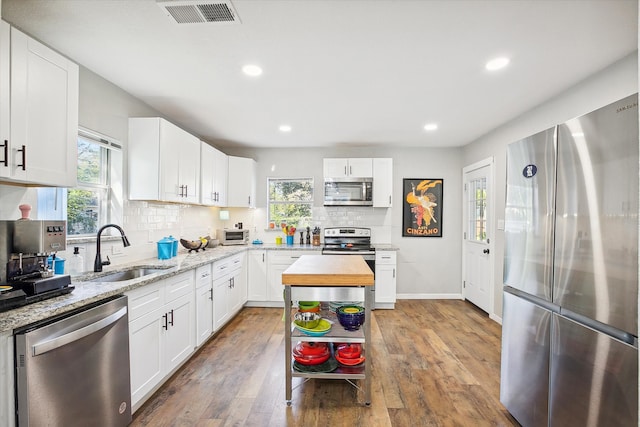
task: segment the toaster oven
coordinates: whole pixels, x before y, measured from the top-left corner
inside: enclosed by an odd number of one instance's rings
[[[244,245],[248,244],[249,238],[249,229],[217,229],[217,237],[221,245]]]

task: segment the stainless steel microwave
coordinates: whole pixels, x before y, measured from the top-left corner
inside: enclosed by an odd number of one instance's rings
[[[217,229],[217,237],[221,245],[243,245],[248,244],[249,236],[249,229]]]
[[[373,206],[373,193],[372,189],[373,185],[373,178],[324,178],[324,206]]]

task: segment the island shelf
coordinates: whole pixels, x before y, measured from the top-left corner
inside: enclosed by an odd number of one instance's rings
[[[369,357],[373,354],[368,348],[371,344],[371,311],[373,304],[374,293],[373,285],[374,281],[373,273],[361,256],[347,255],[341,256],[303,255],[282,274],[282,282],[284,287],[285,361],[286,387],[286,403],[290,406],[292,397],[292,378],[299,377],[310,379],[343,379],[364,392],[364,405],[371,405],[371,365]],[[335,313],[322,311],[321,316],[332,322],[332,328],[327,334],[318,337],[304,334],[292,325],[293,301],[364,301],[365,321],[361,328],[355,331],[347,331],[339,323]],[[296,342],[312,342],[341,343],[362,343],[366,360],[362,365],[351,367],[340,367],[329,373],[298,372],[293,367],[292,348]],[[352,380],[362,380],[362,388],[355,384]]]

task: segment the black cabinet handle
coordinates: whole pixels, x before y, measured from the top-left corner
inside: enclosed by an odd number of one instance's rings
[[[484,249],[483,252],[485,254],[489,254],[490,252],[490,250],[488,249]]]
[[[0,163],[3,163],[5,167],[8,167],[8,140],[4,140],[3,148],[4,152],[4,160],[2,161],[0,161]]]
[[[213,300],[213,289],[210,289],[210,298],[208,299]]]
[[[20,150],[19,148],[17,151],[22,153],[22,164],[16,166],[23,168],[22,169],[24,172],[26,169],[26,146],[24,145],[22,145]]]
[[[170,312],[171,316],[171,319],[169,323],[172,326],[174,326],[174,312],[173,308]]]
[[[168,316],[166,312],[162,317],[163,317],[164,323],[163,327],[166,331],[168,328]]]

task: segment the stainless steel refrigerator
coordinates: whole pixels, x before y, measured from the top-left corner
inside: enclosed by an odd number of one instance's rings
[[[638,99],[637,94],[509,145],[507,152],[507,179],[505,217],[504,299],[503,314],[501,383],[500,399],[507,409],[524,426],[638,426],[638,189],[639,174]]]

